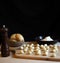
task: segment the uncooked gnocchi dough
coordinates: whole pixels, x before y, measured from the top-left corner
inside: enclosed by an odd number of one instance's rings
[[[18,51],[18,54],[22,54],[35,55],[47,56],[51,57],[55,57],[56,55],[57,50],[58,52],[58,47],[55,45],[50,45],[48,46],[47,44],[43,45],[35,44],[31,43],[33,44],[24,44],[19,48],[22,49]]]
[[[24,51],[22,50],[17,50],[16,53],[19,54],[24,54]]]
[[[32,50],[31,52],[29,49],[28,54],[32,54]]]
[[[23,45],[22,47],[21,45],[20,49],[24,49]]]
[[[39,50],[34,53],[37,55],[41,55],[41,50]]]
[[[56,57],[56,53],[52,53],[51,52],[50,57]]]
[[[42,52],[42,56],[47,56],[48,54],[48,52],[44,52],[43,54]]]

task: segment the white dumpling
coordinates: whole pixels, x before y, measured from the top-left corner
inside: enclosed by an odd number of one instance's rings
[[[49,46],[45,46],[46,50],[49,50]]]
[[[34,49],[34,47],[30,48],[33,49]]]
[[[44,51],[41,51],[41,53],[48,53],[50,51],[48,50]]]
[[[57,52],[56,49],[51,49],[50,52],[52,53],[56,53]]]
[[[22,50],[17,50],[16,53],[19,54],[24,54],[24,51]]]
[[[24,50],[24,52],[27,52],[28,48],[29,47],[25,47]]]
[[[32,47],[28,49],[33,50],[34,50],[34,47]]]
[[[39,47],[35,47],[35,49],[41,49]]]
[[[22,47],[21,45],[20,49],[24,49],[23,45]]]
[[[37,51],[41,49],[37,48],[33,51]]]
[[[29,49],[29,51],[33,52],[34,50],[33,49]]]
[[[43,45],[46,47],[49,45],[45,44]]]
[[[41,50],[44,46],[45,45],[40,45]]]
[[[56,57],[56,53],[52,53],[51,55],[50,53],[50,57]]]
[[[42,52],[42,56],[47,56],[48,54],[48,52],[44,52],[43,54]]]
[[[32,54],[32,50],[31,52],[29,49],[28,54]]]
[[[53,48],[53,45],[49,45],[49,48]]]
[[[31,45],[32,46],[34,46],[33,42]]]
[[[20,53],[23,54],[25,52],[22,50],[20,50]]]
[[[35,45],[38,47],[41,45],[37,44]]]
[[[54,49],[55,49],[57,53],[58,49],[57,45],[54,45]]]
[[[31,45],[28,44],[25,46],[29,47]]]
[[[26,44],[23,44],[23,47],[26,47]]]
[[[34,47],[29,47],[29,49],[34,49]]]
[[[41,50],[43,51],[47,51],[48,50],[44,47],[43,46]]]
[[[39,50],[34,53],[37,55],[41,55],[41,50]]]

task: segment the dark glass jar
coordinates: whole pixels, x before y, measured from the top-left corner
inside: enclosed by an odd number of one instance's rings
[[[3,27],[0,31],[1,39],[1,55],[2,57],[6,57],[10,55],[10,53],[8,43],[8,29],[4,27],[6,26],[4,24]]]

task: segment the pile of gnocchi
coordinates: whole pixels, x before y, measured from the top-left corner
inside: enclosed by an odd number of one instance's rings
[[[19,50],[16,50],[16,54],[20,54],[31,55],[38,55],[43,56],[56,57],[56,55],[58,51],[58,47],[55,45],[48,45],[46,44],[42,45],[36,44],[30,43],[32,44],[23,44],[20,48]]]

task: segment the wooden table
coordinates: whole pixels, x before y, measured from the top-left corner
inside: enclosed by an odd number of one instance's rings
[[[0,57],[0,63],[60,63],[60,62],[50,61],[37,60],[33,60],[25,59],[20,59],[14,58],[11,56],[7,57]]]

